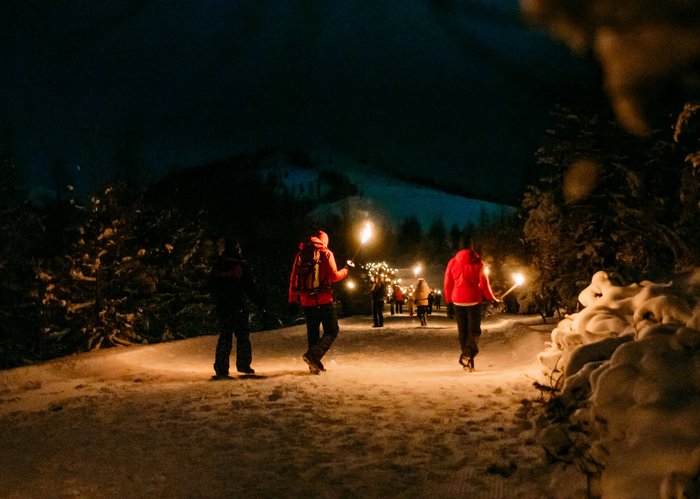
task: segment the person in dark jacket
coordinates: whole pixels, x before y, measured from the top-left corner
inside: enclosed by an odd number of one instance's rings
[[[384,278],[380,277],[377,277],[370,292],[372,301],[373,327],[384,327],[383,312],[384,302],[386,295],[386,284]]]
[[[448,262],[444,277],[444,293],[449,315],[454,314],[458,328],[458,334],[461,350],[459,362],[465,369],[470,371],[474,369],[474,358],[479,353],[478,341],[481,334],[481,304],[483,300],[490,301],[497,301],[491,289],[488,277],[484,271],[484,265],[479,255],[473,248],[473,243],[470,236],[464,235],[460,241],[460,250]]]
[[[307,364],[312,375],[326,370],[321,361],[337,337],[339,330],[337,315],[334,306],[332,284],[345,278],[349,271],[346,265],[338,270],[334,255],[328,247],[329,239],[328,235],[322,230],[314,230],[311,236],[300,243],[299,248],[300,253],[307,246],[320,250],[318,279],[320,284],[318,290],[298,291],[294,290],[294,283],[298,261],[296,257],[292,269],[288,297],[290,308],[295,308],[300,304],[303,310],[307,329],[307,339],[308,351],[301,357]],[[320,335],[321,324],[323,328],[323,336]]]
[[[263,312],[263,302],[257,291],[247,262],[243,260],[241,248],[238,241],[231,239],[219,239],[217,243],[217,256],[211,274],[211,287],[215,302],[217,317],[221,328],[216,347],[214,367],[216,377],[223,378],[229,376],[229,358],[232,351],[233,335],[236,339],[236,370],[241,373],[252,374],[256,371],[251,368],[252,356],[252,349],[249,334],[249,315],[248,298]]]

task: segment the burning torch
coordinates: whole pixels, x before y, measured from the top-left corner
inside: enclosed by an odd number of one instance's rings
[[[361,233],[360,242],[358,246],[351,259],[347,261],[348,265],[354,266],[354,261],[362,246],[364,244],[369,240],[372,234],[372,228],[370,222],[366,222],[364,227]]]
[[[525,282],[525,278],[523,274],[519,273],[516,273],[512,276],[515,282],[511,288],[506,291],[501,297],[501,300],[510,293],[517,287],[521,285]]]

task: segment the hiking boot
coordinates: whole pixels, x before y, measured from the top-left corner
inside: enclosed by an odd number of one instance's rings
[[[463,369],[465,370],[469,370],[469,371],[473,370],[474,364],[473,358],[469,357],[465,355],[461,355],[459,359],[459,364],[462,365]]]
[[[255,370],[249,366],[247,367],[241,368],[237,368],[237,372],[247,374],[255,374]]]
[[[322,365],[320,362],[313,359],[307,354],[303,354],[302,358],[307,364],[311,373],[314,374],[320,374],[320,372],[324,370]]]
[[[320,368],[322,372],[325,372],[326,370],[324,366],[321,361],[322,360],[317,360],[316,362],[317,364]]]

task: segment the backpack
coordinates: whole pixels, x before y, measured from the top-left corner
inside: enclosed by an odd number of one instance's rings
[[[292,290],[297,293],[315,294],[319,292],[321,285],[319,272],[320,268],[321,249],[312,244],[306,244],[295,257],[294,274],[292,280]]]

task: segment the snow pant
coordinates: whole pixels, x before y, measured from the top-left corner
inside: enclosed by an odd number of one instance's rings
[[[333,302],[323,305],[307,307],[303,307],[307,330],[307,341],[308,347],[307,356],[316,361],[320,361],[330,348],[337,336],[339,331],[338,320]],[[323,336],[321,336],[320,331],[321,324],[323,327]]]
[[[373,320],[373,325],[376,327],[383,327],[384,323],[383,318],[383,310],[384,304],[383,300],[373,300],[372,304]]]
[[[237,371],[242,371],[249,370],[252,360],[252,349],[249,332],[245,331],[234,332],[229,330],[223,331],[219,334],[216,350],[214,369],[217,375],[227,375],[229,372],[229,360],[232,350],[232,338],[235,334],[236,340],[236,361]]]
[[[478,305],[464,306],[454,305],[454,312],[458,330],[458,337],[461,349],[461,356],[465,357],[473,358],[478,354],[479,350],[478,343],[481,332],[480,326],[481,320],[481,307]]]
[[[428,306],[426,305],[418,305],[417,308],[417,315],[420,320],[422,326],[423,325],[427,325]]]
[[[236,342],[236,366],[238,371],[244,371],[250,369],[252,360],[252,350],[248,325],[248,311],[239,307],[225,308],[227,304],[222,303],[217,309],[221,331],[219,335],[216,348],[214,368],[217,375],[228,375],[229,371],[229,360],[233,346],[233,337],[235,334]]]
[[[402,314],[403,312],[403,301],[397,301],[396,304],[396,313],[398,314]]]

